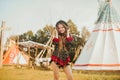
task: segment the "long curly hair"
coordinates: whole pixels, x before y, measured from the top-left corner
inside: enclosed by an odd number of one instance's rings
[[[59,44],[59,50],[60,52],[63,48],[66,52],[67,50],[65,46],[65,45],[67,34],[67,29],[69,28],[67,23],[65,21],[61,20],[56,23],[56,28],[58,32],[58,38],[60,39]],[[64,33],[60,33],[58,29],[59,24],[63,25],[64,29],[65,27],[65,32]]]

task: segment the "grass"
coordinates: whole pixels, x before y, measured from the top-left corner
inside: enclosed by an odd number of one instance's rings
[[[42,69],[38,69],[32,70],[34,69],[20,68],[16,68],[12,66],[6,67],[6,66],[0,69],[0,80],[53,80],[53,75],[52,70],[48,70],[44,69],[40,68]],[[120,71],[73,71],[74,80],[120,80]],[[60,70],[60,80],[67,80],[66,77],[66,76],[62,70]]]

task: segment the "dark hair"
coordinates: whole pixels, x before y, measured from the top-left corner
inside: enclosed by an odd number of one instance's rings
[[[66,26],[67,28],[68,26],[68,25],[65,21],[61,20],[60,20],[56,23],[56,27],[60,24],[62,24]]]
[[[110,2],[112,0],[105,0],[106,2]]]
[[[60,40],[59,43],[59,51],[61,51],[64,45],[64,48],[67,52],[66,46],[65,48],[64,44],[65,46],[67,33],[68,25],[65,21],[61,20],[60,20],[56,23],[56,27],[58,31],[58,26],[59,24],[63,25],[65,29],[65,33],[62,33],[62,34],[58,32]]]
[[[59,20],[56,24],[56,29],[58,30],[58,26],[59,24],[63,25],[65,29],[65,33],[61,33],[63,34],[62,35],[66,36],[67,32],[68,27],[69,28],[67,23],[65,21],[61,20]],[[58,32],[58,34],[61,34],[59,31]]]

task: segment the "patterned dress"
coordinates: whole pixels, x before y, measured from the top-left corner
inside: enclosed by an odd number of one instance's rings
[[[65,41],[65,45],[66,49],[65,51],[63,47],[60,52],[59,49],[59,43],[60,39],[59,38],[55,38],[53,39],[53,43],[55,46],[55,48],[51,57],[51,62],[54,61],[59,67],[63,67],[67,65],[69,65],[70,60],[70,56],[69,55],[71,51],[70,51],[73,46],[73,37],[67,37]],[[66,52],[66,50],[67,50],[67,51]]]

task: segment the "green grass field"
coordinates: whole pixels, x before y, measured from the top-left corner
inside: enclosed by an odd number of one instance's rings
[[[0,69],[0,80],[53,80],[53,77],[52,70],[38,69],[32,70],[34,69],[20,68],[19,69],[12,66],[10,67],[11,66],[7,67],[9,66],[5,67],[4,67]],[[120,71],[73,71],[74,80],[120,80]],[[60,80],[67,80],[65,75],[63,71],[62,70],[61,68],[60,73]]]

